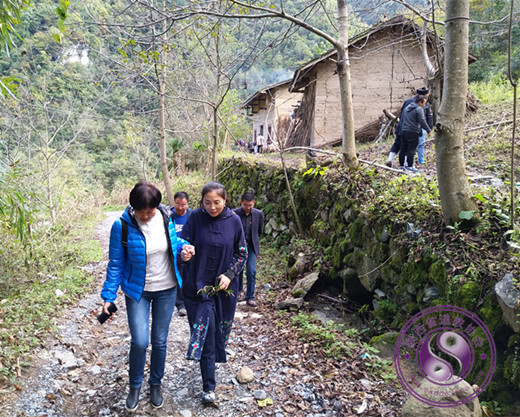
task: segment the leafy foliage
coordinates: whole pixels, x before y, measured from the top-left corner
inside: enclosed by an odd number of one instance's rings
[[[13,46],[12,34],[16,35],[15,26],[19,24],[21,19],[22,10],[26,8],[31,4],[29,0],[4,0],[0,9],[0,47],[9,48]]]
[[[23,190],[14,185],[17,172],[10,167],[4,167],[0,172],[0,223],[5,230],[14,230],[18,238],[23,242],[26,238],[31,217],[31,212],[29,211]]]
[[[472,1],[471,19],[482,23],[470,25],[470,49],[479,59],[469,67],[470,81],[483,81],[495,76],[507,74],[508,28],[509,21],[510,1],[506,0],[482,0],[484,1]],[[517,19],[519,15],[520,5],[516,4],[514,16],[512,40],[512,69],[514,78],[518,79],[520,75],[520,30]]]

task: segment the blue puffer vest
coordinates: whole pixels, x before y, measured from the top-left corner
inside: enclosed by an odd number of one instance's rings
[[[146,272],[146,245],[145,238],[139,228],[132,208],[128,206],[119,220],[115,221],[111,230],[109,252],[109,260],[105,282],[100,295],[105,302],[115,302],[119,285],[124,293],[139,302],[145,284]],[[177,255],[185,244],[190,243],[177,237],[170,210],[165,206],[161,204],[158,208],[163,217],[165,227],[168,231],[171,248],[170,255],[173,259],[173,263],[178,284],[182,288],[182,280],[177,267]],[[127,246],[126,255],[122,243],[122,230],[121,221],[125,221],[128,225]]]

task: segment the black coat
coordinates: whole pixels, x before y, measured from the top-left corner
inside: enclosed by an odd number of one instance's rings
[[[256,255],[259,255],[260,246],[259,241],[259,236],[263,233],[264,227],[264,216],[263,211],[252,207],[251,216],[252,225],[251,230],[251,243],[254,251]],[[243,209],[244,208],[240,207],[233,210],[237,213],[241,219],[242,222],[246,217]]]

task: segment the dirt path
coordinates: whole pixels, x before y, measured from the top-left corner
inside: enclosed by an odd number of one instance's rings
[[[313,347],[300,341],[291,329],[278,322],[277,313],[263,293],[258,295],[262,305],[254,310],[248,309],[243,303],[239,303],[232,339],[228,347],[228,362],[217,369],[217,383],[218,407],[205,407],[200,404],[201,380],[198,364],[184,359],[189,337],[189,329],[186,318],[174,314],[170,328],[167,361],[163,386],[165,401],[163,409],[153,410],[148,401],[148,388],[144,384],[138,410],[133,413],[126,412],[124,406],[127,390],[127,359],[129,340],[124,303],[120,294],[117,301],[120,310],[115,319],[100,326],[96,319],[100,304],[99,292],[103,283],[106,265],[106,261],[86,266],[96,275],[93,293],[80,301],[77,306],[61,316],[58,333],[49,339],[47,348],[39,352],[27,376],[22,376],[22,386],[0,410],[0,416],[49,417],[110,416],[166,416],[183,417],[294,416],[315,417],[355,415],[360,406],[365,408],[364,416],[397,416],[403,400],[402,394],[356,368],[355,361],[315,361]],[[120,213],[107,213],[107,219],[96,228],[96,234],[104,249],[106,258],[110,226]],[[255,380],[249,384],[241,385],[236,378],[237,373],[245,364],[254,370]],[[269,400],[265,407],[257,400],[265,397]]]

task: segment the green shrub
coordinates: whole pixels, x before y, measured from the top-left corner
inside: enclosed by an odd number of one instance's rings
[[[470,84],[469,87],[470,91],[484,104],[490,104],[513,100],[513,89],[506,76],[502,74],[496,74],[491,76],[488,80],[482,81],[477,81]]]

